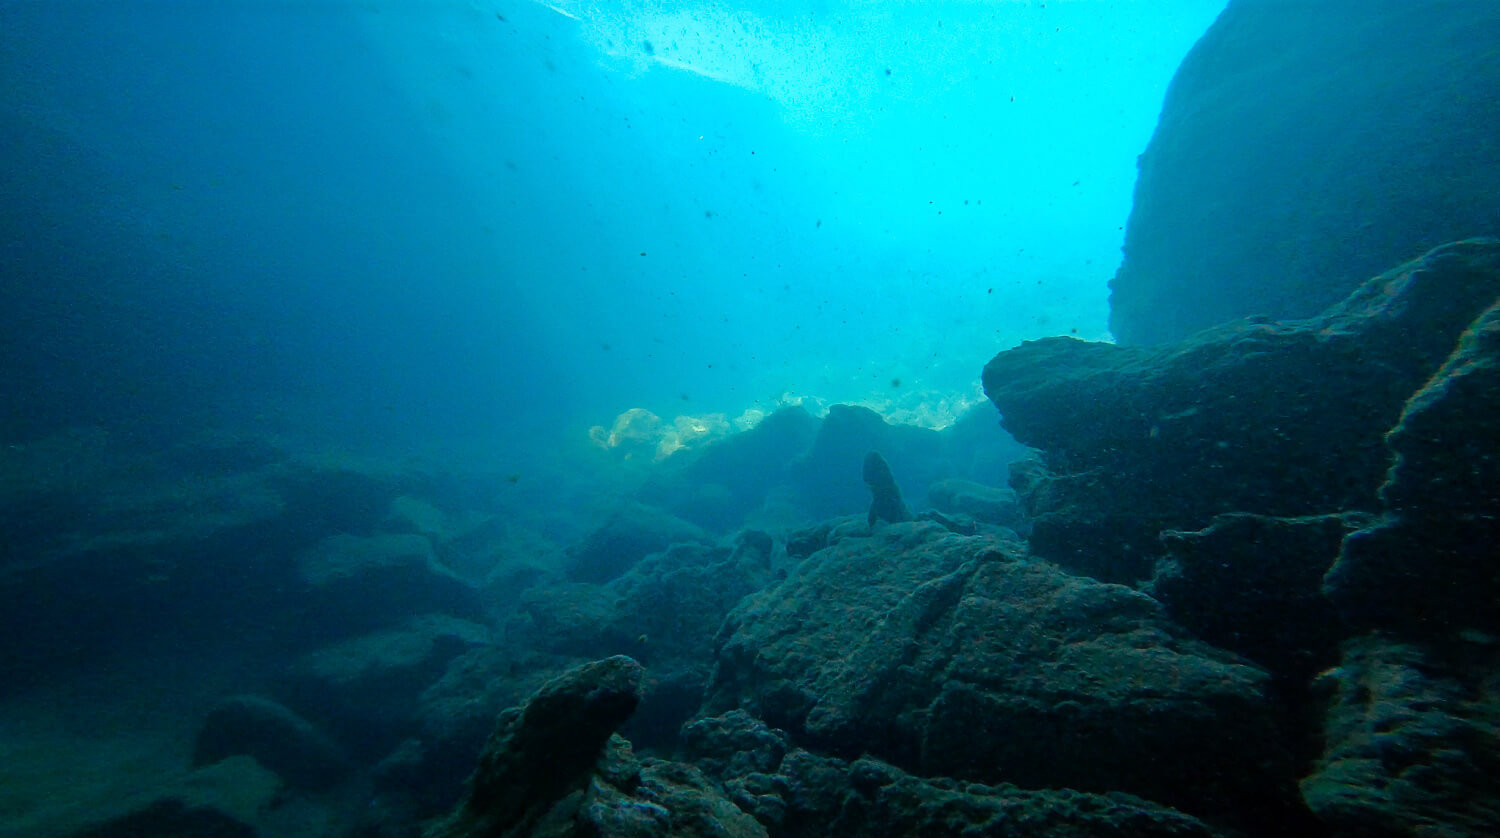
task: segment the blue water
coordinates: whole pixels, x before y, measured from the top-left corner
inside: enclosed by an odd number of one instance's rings
[[[912,421],[940,425],[977,397],[978,370],[990,355],[1023,339],[1055,334],[1106,338],[1106,283],[1117,265],[1138,154],[1148,140],[1171,72],[1223,1],[665,4],[586,2],[267,2],[10,2],[0,8],[0,129],[5,151],[0,235],[7,403],[0,436],[26,440],[71,424],[128,423],[151,433],[208,421],[250,422],[376,446],[395,439],[579,437],[633,406],[671,417],[855,401]]]

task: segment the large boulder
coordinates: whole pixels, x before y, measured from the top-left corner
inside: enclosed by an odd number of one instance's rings
[[[787,481],[789,464],[811,444],[820,422],[799,405],[773,412],[749,430],[725,437],[701,448],[680,451],[659,465],[641,490],[642,498],[712,531],[722,533],[740,526],[750,514],[761,508],[772,488]]]
[[[663,550],[675,543],[709,543],[712,538],[702,529],[665,511],[639,503],[626,503],[612,511],[606,521],[580,542],[567,548],[564,561],[568,578],[576,582],[603,584],[619,577],[645,556]]]
[[[478,591],[440,563],[428,538],[414,533],[361,536],[337,534],[320,541],[297,556],[297,573],[302,584],[296,609],[304,622],[305,637],[344,637],[395,625],[415,615],[438,612],[479,620],[485,612]]]
[[[1405,403],[1444,364],[1464,330],[1500,296],[1500,240],[1451,243],[1367,282],[1348,298],[1313,319],[1283,323],[1247,320],[1205,331],[1171,347],[1144,348],[1057,338],[1033,341],[997,355],[983,370],[984,389],[1017,440],[1041,450],[1043,470],[1023,466],[1017,486],[1032,516],[1032,551],[1101,578],[1128,581],[1146,576],[1161,548],[1156,535],[1164,529],[1198,530],[1219,513],[1242,512],[1285,517],[1374,508],[1389,462],[1383,435],[1400,421]]]
[[[223,699],[206,716],[196,740],[193,756],[193,766],[210,765],[237,755],[250,756],[291,786],[308,789],[322,789],[334,784],[348,776],[353,766],[343,749],[314,724],[273,700],[254,695],[238,695]]]
[[[427,831],[428,838],[481,838],[494,835],[526,835],[539,825],[574,815],[611,737],[636,709],[644,689],[645,673],[639,664],[627,657],[616,656],[572,669],[547,684],[522,705],[502,712],[472,778],[465,799],[452,813]]]
[[[1169,615],[1203,640],[1246,656],[1279,677],[1285,687],[1300,689],[1314,674],[1338,660],[1339,644],[1349,633],[1323,590],[1323,577],[1335,560],[1345,536],[1372,517],[1358,514],[1334,514],[1293,518],[1279,518],[1243,513],[1219,515],[1203,531],[1166,531],[1161,536],[1168,555],[1145,590],[1164,605]]]
[[[1485,2],[1433,3],[1381,0],[1292,3],[1276,0],[1233,0],[1181,64],[1166,96],[1155,134],[1140,160],[1134,205],[1126,231],[1123,262],[1112,283],[1111,329],[1123,344],[1171,342],[1206,327],[1254,314],[1279,319],[1311,317],[1358,286],[1367,277],[1449,240],[1500,233],[1500,105],[1491,92],[1500,86],[1500,58],[1491,47],[1500,37],[1500,5]]]
[[[1052,565],[1027,560],[1012,542],[954,535],[934,524],[919,522],[885,526],[872,537],[845,537],[805,560],[786,581],[747,598],[725,621],[707,712],[743,709],[812,747],[850,758],[867,753],[919,774],[1025,786],[1128,791],[1197,814],[1226,812],[1253,801],[1267,812],[1288,812],[1293,780],[1266,696],[1266,672],[1188,637],[1167,619],[1156,601],[1127,588],[1064,574]]]

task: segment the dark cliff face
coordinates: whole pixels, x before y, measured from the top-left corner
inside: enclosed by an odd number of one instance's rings
[[[1264,315],[1277,319],[1311,317],[1374,275],[1449,240],[1500,233],[1500,55],[1500,5],[1487,0],[1287,2],[1283,0],[1234,0],[1186,58],[1171,85],[1155,135],[1139,162],[1140,173],[1121,266],[1111,285],[1111,329],[1122,344],[1160,344],[1241,316]]]

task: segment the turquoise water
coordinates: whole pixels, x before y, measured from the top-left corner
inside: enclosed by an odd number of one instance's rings
[[[1106,338],[1107,281],[1116,268],[1136,170],[1173,70],[1223,2],[656,3],[376,2],[18,4],[0,8],[0,107],[8,149],[6,255],[12,264],[5,349],[24,360],[4,375],[14,393],[5,435],[24,440],[73,421],[176,426],[208,415],[371,441],[584,434],[631,408],[731,422],[788,402],[869,404],[895,418],[939,426],[978,397],[978,369],[996,350],[1053,333]]]

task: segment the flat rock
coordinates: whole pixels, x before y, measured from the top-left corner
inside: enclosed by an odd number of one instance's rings
[[[709,543],[713,540],[704,530],[665,511],[639,503],[630,503],[622,506],[610,514],[609,518],[582,541],[567,548],[565,562],[568,579],[577,582],[602,584],[619,577],[644,557],[678,543]]]
[[[1025,786],[1127,791],[1193,812],[1222,811],[1253,798],[1273,808],[1292,794],[1288,763],[1277,742],[1264,671],[1184,635],[1149,597],[1124,587],[1068,575],[1047,563],[1026,561],[1010,542],[953,535],[931,523],[890,524],[869,538],[846,538],[806,559],[786,581],[745,599],[726,620],[706,713],[741,708],[808,745],[838,755],[870,754],[919,774]]]
[[[965,515],[978,522],[1014,528],[1021,524],[1022,514],[1014,491],[1008,488],[1000,488],[957,478],[936,481],[927,488],[927,501],[935,508],[943,512]]]
[[[818,755],[792,746],[786,733],[774,730],[739,710],[695,721],[683,734],[687,752],[729,795],[742,810],[752,813],[776,835],[864,838],[868,836],[914,836],[918,838],[945,838],[956,834],[1024,838],[1097,838],[1123,836],[1138,838],[1208,838],[1219,833],[1187,814],[1123,793],[1094,794],[1066,789],[1029,790],[1006,784],[986,785],[943,778],[920,778],[870,757],[849,761]]]

